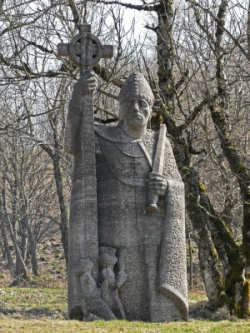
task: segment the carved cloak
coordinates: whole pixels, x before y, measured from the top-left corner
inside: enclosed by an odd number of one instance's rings
[[[97,166],[99,238],[100,246],[111,246],[118,250],[120,263],[125,265],[126,274],[131,276],[119,291],[128,319],[133,320],[143,320],[160,321],[178,319],[187,319],[188,313],[186,260],[185,224],[184,186],[178,171],[169,140],[166,140],[164,174],[168,181],[168,187],[166,196],[160,199],[159,212],[153,216],[147,216],[145,212],[146,196],[146,178],[152,167],[152,161],[158,134],[150,131],[140,140],[134,143],[131,147],[139,146],[142,154],[130,153],[119,134],[119,127],[96,126],[97,144]],[[72,153],[77,153],[77,127],[69,120],[68,125],[66,146],[68,151]],[[179,315],[175,318],[173,314],[179,311]],[[144,307],[145,311],[140,309]]]

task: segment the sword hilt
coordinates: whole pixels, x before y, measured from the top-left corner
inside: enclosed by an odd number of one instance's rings
[[[158,204],[159,196],[151,191],[148,191],[147,195],[147,199],[146,212],[149,214],[153,214],[157,212],[158,210]]]

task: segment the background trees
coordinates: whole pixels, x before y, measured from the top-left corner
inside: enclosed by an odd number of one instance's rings
[[[142,71],[150,82],[156,97],[152,122],[152,127],[156,130],[161,122],[165,122],[172,142],[178,165],[185,183],[187,213],[192,226],[192,234],[199,248],[200,266],[210,304],[216,307],[226,302],[231,310],[240,316],[249,312],[249,274],[250,269],[249,178],[249,35],[249,3],[245,1],[228,0],[138,1],[48,1],[10,0],[1,4],[0,15],[1,24],[0,37],[1,48],[0,55],[0,88],[1,98],[0,127],[2,153],[8,167],[1,165],[2,176],[9,171],[9,184],[15,181],[15,172],[10,170],[9,156],[19,154],[13,167],[19,164],[21,151],[34,157],[36,162],[44,158],[53,170],[54,181],[50,178],[51,193],[57,193],[57,206],[56,217],[60,227],[65,254],[67,250],[67,233],[70,160],[63,152],[63,130],[72,81],[76,78],[77,69],[65,59],[59,59],[57,55],[57,44],[71,39],[77,32],[77,27],[81,19],[85,15],[93,30],[103,43],[113,44],[116,50],[113,60],[103,61],[95,69],[98,79],[98,91],[96,101],[95,116],[97,121],[111,123],[117,120],[117,96],[123,80],[133,69]],[[139,38],[133,20],[126,20],[126,15],[131,14],[133,10],[145,16],[145,28]],[[2,234],[8,242],[12,237],[6,221],[1,217]],[[1,216],[11,213],[3,209],[5,200],[9,208],[14,199],[2,197]],[[16,209],[20,215],[25,209],[19,202]],[[15,196],[15,187],[9,185],[8,189]],[[20,189],[29,187],[28,183],[20,183]],[[41,189],[37,184],[34,191],[38,194]],[[6,189],[6,175],[1,187]],[[18,220],[15,216],[11,218],[16,224]]]
[[[38,275],[37,244],[43,241],[48,233],[56,229],[56,222],[58,218],[58,213],[55,208],[55,199],[54,188],[52,173],[53,168],[47,157],[40,148],[28,141],[15,135],[3,137],[1,141],[0,154],[1,158],[0,185],[0,214],[1,224],[0,224],[2,252],[8,263],[8,266],[13,277],[17,281],[22,278],[27,278],[27,264],[31,262],[32,272],[34,275]],[[9,250],[14,247],[14,251]]]

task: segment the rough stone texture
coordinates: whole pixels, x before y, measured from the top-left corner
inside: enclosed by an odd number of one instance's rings
[[[80,280],[71,282],[68,287],[76,292],[69,292],[69,309],[71,318],[82,318],[87,319],[95,316],[107,319],[119,318],[131,320],[141,320],[158,322],[188,318],[187,292],[184,205],[184,187],[176,165],[171,146],[167,137],[162,141],[165,149],[156,149],[159,134],[145,129],[150,118],[153,101],[152,93],[147,83],[141,74],[132,74],[120,94],[121,114],[119,123],[117,127],[95,126],[97,210],[97,221],[99,256],[99,272],[92,274],[92,266],[70,274],[74,277],[80,276]],[[81,116],[74,100],[74,107],[70,107],[66,136],[68,150],[75,155],[75,165],[81,160],[78,145]],[[149,214],[146,209],[148,192],[155,188],[158,199],[156,212]],[[88,263],[93,259],[86,253],[87,258],[81,258],[80,249],[72,246],[70,257],[75,264],[83,262]],[[83,243],[87,239],[82,234],[88,235],[89,231],[76,224],[74,232],[79,234],[79,238]],[[162,174],[151,176],[155,158],[161,158],[158,164],[161,165]],[[90,215],[85,228],[92,228]],[[81,188],[74,184],[76,198],[78,190],[81,194]],[[165,152],[163,157],[155,154],[155,150]],[[86,198],[78,196],[84,206]],[[93,302],[87,290],[92,290]],[[79,176],[75,175],[74,182],[78,181]],[[73,201],[71,209],[75,209]],[[81,181],[79,186],[85,186]]]
[[[71,201],[68,250],[69,251],[68,264],[68,291],[69,317],[80,319],[84,318],[88,319],[93,318],[115,319],[116,318],[109,306],[107,305],[101,296],[101,292],[96,283],[99,275],[98,262],[99,258],[98,254],[99,250],[98,238],[97,205],[96,162],[95,153],[95,136],[93,114],[93,95],[95,88],[95,80],[91,71],[93,66],[103,57],[111,57],[113,52],[112,46],[102,46],[98,39],[91,34],[91,27],[87,24],[80,25],[80,33],[72,39],[69,44],[58,44],[58,51],[59,55],[68,56],[80,67],[80,80],[76,83],[71,101],[69,107],[68,128],[66,133],[69,150],[75,154],[75,164],[73,178],[73,184]]]

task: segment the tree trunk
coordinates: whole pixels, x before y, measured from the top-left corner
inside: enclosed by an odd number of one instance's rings
[[[57,192],[60,207],[61,217],[61,221],[60,225],[62,241],[63,246],[64,250],[64,253],[66,261],[66,266],[68,263],[68,221],[66,208],[64,199],[63,190],[63,183],[61,171],[59,163],[59,159],[57,155],[53,160],[54,170]]]
[[[204,234],[202,238],[198,243],[199,247],[199,259],[202,276],[204,283],[206,292],[209,302],[209,306],[216,309],[223,304],[222,294],[223,290],[222,276],[221,275],[218,266],[218,256],[207,229],[207,227],[205,224],[204,228],[200,234]],[[202,239],[207,241],[203,243]]]
[[[221,0],[216,21],[217,26],[215,35],[216,39],[216,73],[217,89],[219,97],[218,103],[210,103],[210,113],[216,129],[224,155],[228,162],[232,173],[235,175],[239,185],[243,206],[243,226],[242,230],[243,238],[243,254],[244,258],[236,251],[231,257],[231,267],[226,277],[225,286],[230,306],[232,312],[239,316],[249,315],[250,310],[249,306],[244,305],[250,303],[249,282],[248,272],[250,269],[250,186],[250,169],[244,163],[240,152],[236,148],[233,139],[230,134],[230,128],[226,114],[229,106],[229,97],[226,90],[225,78],[222,65],[224,56],[222,45],[222,37],[224,33],[228,1]]]
[[[189,256],[189,287],[192,291],[193,287],[193,258],[192,249],[191,236],[189,232],[188,236],[188,240]]]
[[[157,11],[158,18],[157,41],[159,86],[160,90],[159,95],[162,114],[170,135],[172,136],[174,147],[175,157],[185,185],[186,199],[186,207],[195,232],[197,235],[197,243],[199,251],[200,267],[208,297],[211,304],[221,306],[221,293],[223,289],[221,275],[218,266],[218,256],[212,241],[209,237],[207,226],[210,216],[200,207],[204,204],[210,201],[203,193],[197,172],[190,168],[190,148],[182,136],[180,128],[176,126],[174,118],[174,101],[175,85],[173,79],[173,72],[174,54],[172,38],[172,30],[174,13],[172,0],[162,0]],[[153,119],[154,123],[157,120]],[[200,206],[197,203],[200,202]]]
[[[32,233],[32,231],[28,223],[26,223],[27,231],[28,231],[29,247],[28,251],[31,257],[32,273],[36,276],[38,276],[38,265],[36,249],[36,241]]]
[[[54,136],[55,152],[52,151],[47,145],[43,144],[41,144],[41,146],[48,154],[52,160],[53,164],[53,168],[56,185],[58,200],[60,208],[61,215],[61,219],[60,226],[62,243],[63,245],[65,258],[66,262],[66,266],[68,266],[68,217],[65,202],[63,190],[63,181],[60,164],[60,153],[58,141],[58,140],[55,133]]]
[[[195,238],[198,248],[200,268],[205,288],[210,305],[216,308],[222,305],[223,281],[219,267],[219,257],[209,231],[208,226],[212,217],[209,214],[210,209],[209,204],[210,202],[199,179],[198,173],[192,168],[182,167],[179,164],[179,167],[182,172],[182,176],[185,182],[186,206],[188,214],[194,228]],[[216,218],[216,214],[213,218]]]
[[[9,222],[9,230],[11,238],[12,239],[15,250],[16,259],[15,274],[16,282],[23,280],[27,280],[28,278],[27,270],[24,259],[22,255],[22,251],[19,246],[16,236],[16,232],[14,231],[12,227],[11,222]]]
[[[14,264],[11,253],[7,237],[7,235],[4,223],[4,216],[2,216],[1,221],[2,219],[1,226],[1,232],[3,243],[3,245],[7,261],[7,266],[10,273],[13,278],[14,276]]]
[[[20,249],[17,247],[15,247],[16,253],[16,257],[15,274],[16,281],[18,284],[18,281],[26,280],[28,279],[27,270],[26,266],[23,259],[21,255]]]
[[[36,252],[36,246],[34,242],[32,243],[30,243],[30,249],[29,247],[31,257],[32,273],[36,276],[40,275],[38,273],[38,264]]]
[[[17,186],[16,185],[16,181],[15,179],[14,193],[12,203],[12,221],[10,221],[10,217],[8,215],[6,204],[6,199],[5,188],[6,180],[4,177],[3,181],[2,198],[2,207],[3,213],[6,218],[6,222],[10,236],[14,246],[15,250],[16,260],[15,271],[14,273],[16,278],[16,282],[18,280],[28,279],[27,270],[24,260],[22,256],[22,252],[19,246],[16,236],[16,230],[14,230],[13,225],[15,225],[15,219],[17,218],[16,209],[16,204],[17,200],[16,193]]]

